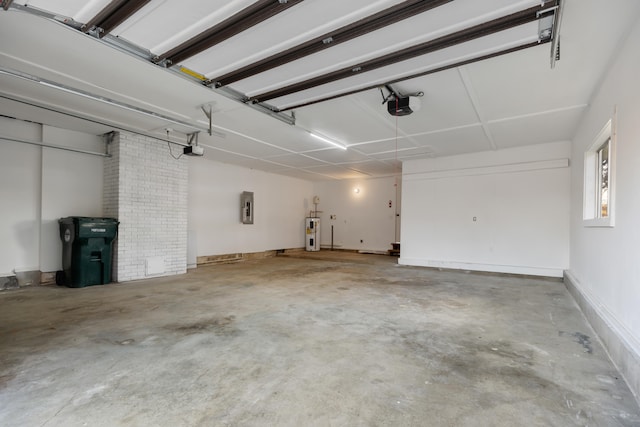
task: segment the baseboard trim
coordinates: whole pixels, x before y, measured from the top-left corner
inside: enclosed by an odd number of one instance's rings
[[[30,270],[28,271],[18,271],[13,274],[6,276],[0,276],[0,290],[4,290],[15,289],[32,286],[55,284],[55,272],[42,272],[38,270]]]
[[[4,290],[17,289],[19,288],[19,284],[17,279],[15,275],[12,275],[8,276],[1,276],[0,279],[0,290]]]
[[[640,353],[635,351],[621,331],[623,327],[616,325],[616,320],[607,315],[592,298],[585,293],[579,281],[569,270],[564,272],[564,282],[566,287],[575,300],[587,320],[598,336],[610,358],[625,380],[639,405],[640,403]]]
[[[450,270],[457,270],[485,272],[520,275],[528,276],[562,278],[564,272],[562,269],[550,268],[544,268],[506,265],[483,264],[456,262],[406,258],[401,256],[397,263],[401,265],[416,266],[445,269]]]
[[[40,279],[40,285],[55,285],[56,283],[56,272],[41,272]]]
[[[288,249],[279,249],[250,253],[235,253],[214,255],[202,256],[197,257],[197,266],[235,263],[250,260],[270,258],[282,253],[290,253],[304,250],[304,248],[290,248]]]

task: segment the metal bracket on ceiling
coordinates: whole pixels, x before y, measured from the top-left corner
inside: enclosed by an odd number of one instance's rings
[[[100,35],[104,33],[104,31],[102,28],[98,27],[93,27],[85,32],[87,34],[98,39],[99,39],[103,36]]]
[[[201,131],[197,131],[192,133],[187,134],[187,141],[188,145],[198,145],[198,136],[200,132]]]
[[[289,115],[266,104],[258,102],[257,103],[252,101],[245,104],[258,111],[268,115],[281,121],[292,126],[296,126],[296,118],[294,113]]]
[[[209,103],[198,106],[202,111],[208,120],[208,126],[205,130],[207,131],[208,135],[217,137],[222,138],[226,138],[226,133],[215,130],[212,121],[213,112],[213,107],[217,101],[212,101],[212,103]]]
[[[559,10],[559,5],[556,5],[543,10],[541,10],[537,12],[536,13],[537,18],[540,18],[549,13],[553,11],[554,13],[558,8]]]
[[[2,0],[2,2],[0,4],[4,10],[8,10],[13,0]]]
[[[169,68],[172,64],[172,62],[168,59],[161,59],[157,56],[153,56],[151,59],[151,61],[155,63],[157,65],[164,68]]]
[[[396,90],[389,84],[385,84],[384,87],[390,93],[385,97],[382,87],[380,87],[380,91],[383,98],[382,104],[384,104],[393,98],[396,99],[406,97],[423,97],[425,92],[421,91],[408,94],[402,94]]]
[[[551,41],[550,63],[552,70],[555,66],[555,64],[560,58],[560,27],[562,19],[563,4],[560,0],[556,0],[554,5],[539,11],[536,14],[539,24],[539,31],[538,38],[540,43]],[[545,6],[548,2],[542,2],[541,6]]]
[[[239,102],[260,112],[268,115],[283,122],[293,126],[296,124],[296,119],[294,114],[289,115],[281,111],[266,104],[254,101],[242,93],[234,90],[228,86],[225,86],[211,90],[235,101]]]
[[[204,105],[200,107],[203,112],[207,118],[208,120],[208,133],[211,137],[212,133],[212,107],[209,103],[208,107],[208,111],[206,110]]]
[[[536,18],[538,21],[538,43],[551,40],[552,35],[556,20],[556,13],[559,6],[556,5],[536,12]]]
[[[110,152],[109,148],[113,142],[115,138],[116,133],[115,131],[111,131],[104,134],[103,133],[103,138],[105,145],[105,155],[110,156]]]
[[[109,132],[104,134],[103,136],[105,140],[105,143],[109,145],[112,143],[115,137],[115,131],[111,131]]]
[[[552,42],[551,43],[550,62],[552,70],[555,67],[556,62],[560,60],[560,28],[562,23],[563,11],[564,9],[562,1],[558,0],[557,9],[554,14],[554,23],[551,38]]]
[[[382,98],[383,98],[382,103],[383,105],[387,102],[393,97],[395,96],[395,94],[391,88],[387,85],[383,86],[389,91],[389,94],[385,96],[383,89],[383,87],[381,87],[379,88]]]

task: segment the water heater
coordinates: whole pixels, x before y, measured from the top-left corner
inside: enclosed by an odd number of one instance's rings
[[[305,223],[306,247],[306,251],[320,251],[320,228],[319,230],[320,222],[320,218],[314,217],[307,217]]]

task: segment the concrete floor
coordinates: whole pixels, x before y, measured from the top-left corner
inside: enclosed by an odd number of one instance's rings
[[[83,288],[40,287],[0,292],[0,425],[5,426],[471,426],[640,426],[640,408],[562,284],[557,281],[452,272],[397,266],[395,257],[331,253],[314,255],[312,259],[284,257],[199,268],[183,276]]]

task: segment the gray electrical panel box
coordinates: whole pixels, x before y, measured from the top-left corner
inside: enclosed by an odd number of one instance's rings
[[[245,191],[241,195],[241,220],[243,224],[253,224],[254,218],[254,193]]]

